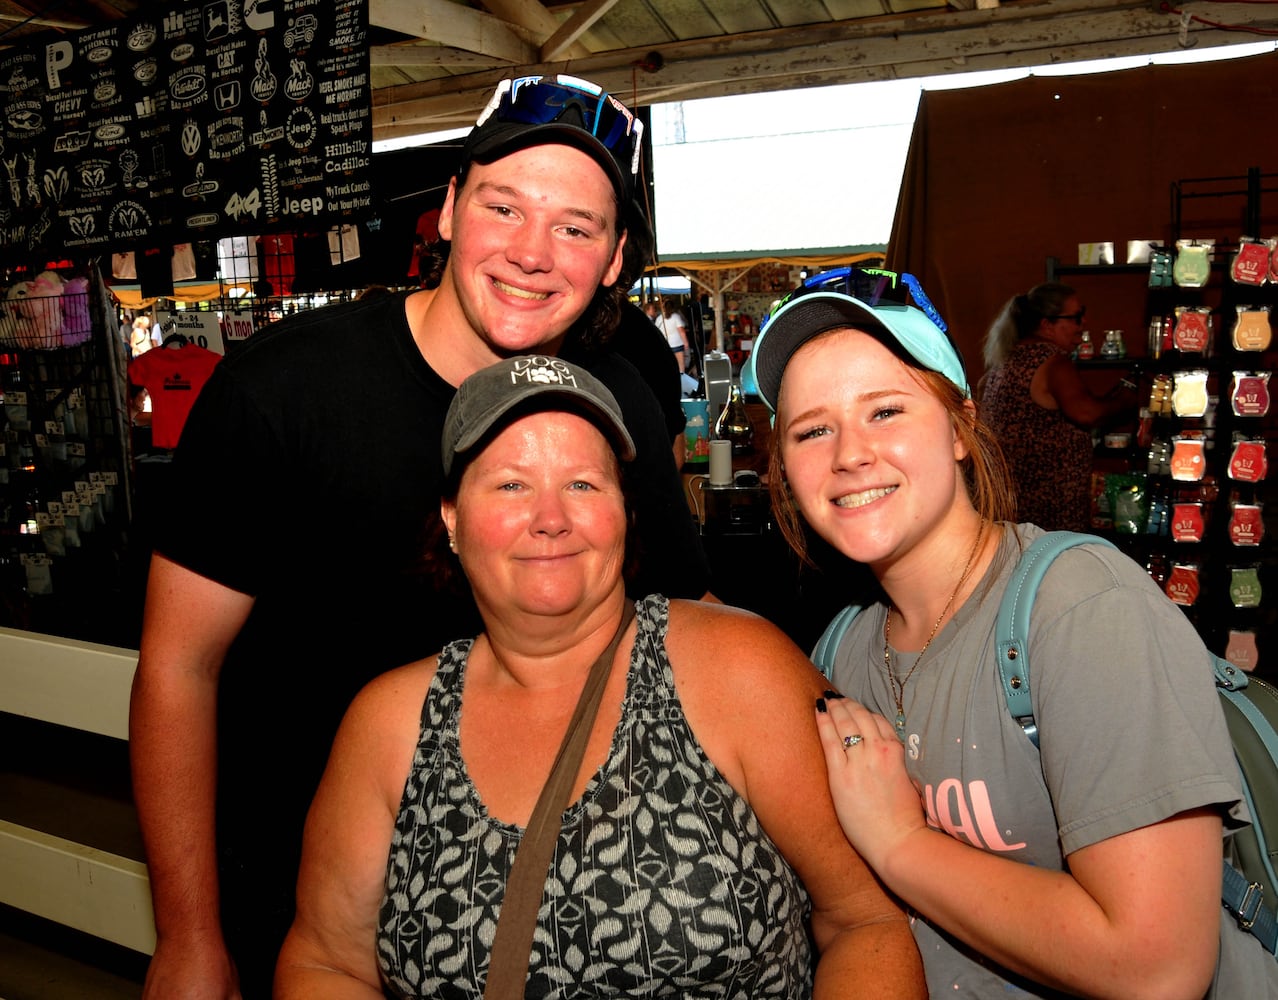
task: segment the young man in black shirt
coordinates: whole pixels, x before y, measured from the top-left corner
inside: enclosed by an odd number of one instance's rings
[[[617,320],[626,225],[639,158],[641,125],[619,101],[572,77],[505,80],[467,139],[438,224],[451,249],[439,287],[316,310],[264,330],[217,367],[189,418],[174,463],[176,488],[156,533],[130,727],[135,795],[146,847],[157,924],[157,944],[145,988],[146,999],[268,997],[277,951],[290,923],[303,822],[338,723],[350,699],[369,678],[480,630],[470,601],[437,591],[417,566],[425,530],[438,513],[442,420],[456,387],[466,376],[504,356],[572,349],[617,396],[639,452],[637,519],[642,565],[631,591],[702,597],[709,577],[656,400],[631,365],[600,346]]]

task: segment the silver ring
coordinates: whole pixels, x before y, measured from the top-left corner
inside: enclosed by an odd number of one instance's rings
[[[845,749],[853,747],[863,742],[863,736],[859,734],[844,736],[842,742]]]

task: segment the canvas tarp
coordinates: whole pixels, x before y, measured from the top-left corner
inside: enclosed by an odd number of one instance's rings
[[[973,379],[982,373],[981,342],[991,321],[1008,298],[1044,280],[1046,257],[1076,265],[1079,243],[1113,242],[1119,263],[1124,262],[1127,240],[1171,239],[1172,182],[1201,178],[1234,179],[1218,187],[1237,191],[1250,167],[1270,172],[1267,187],[1278,186],[1278,131],[1272,126],[1278,111],[1278,52],[1242,59],[1173,66],[1155,66],[1075,77],[1035,77],[974,89],[925,92],[921,98],[887,257],[889,267],[914,273],[949,323]],[[1145,277],[1134,267],[1123,274],[1067,276],[1083,296],[1094,337],[1108,327],[1139,336],[1145,320]],[[1261,233],[1245,233],[1245,197],[1232,195],[1184,199],[1182,235],[1235,242],[1242,236],[1278,236],[1278,192],[1261,199]]]

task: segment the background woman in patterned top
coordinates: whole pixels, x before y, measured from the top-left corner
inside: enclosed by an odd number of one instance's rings
[[[1080,343],[1086,311],[1074,289],[1061,283],[1043,283],[1009,300],[987,333],[984,355],[987,371],[979,387],[980,412],[997,437],[1010,466],[1017,493],[1017,520],[1032,522],[1048,530],[1089,531],[1091,523],[1090,485],[1093,461],[1092,431],[1123,413],[1134,413],[1138,399],[1119,385],[1107,396],[1096,395],[1082,379],[1072,356]]]
[[[277,997],[362,996],[477,998],[483,994],[493,936],[511,864],[589,669],[623,621],[628,525],[622,469],[634,450],[609,391],[563,360],[520,356],[474,374],[459,390],[445,426],[443,451],[449,485],[441,508],[451,547],[476,596],[486,631],[373,681],[348,711],[308,821],[295,921],[277,971]],[[639,602],[615,655],[546,880],[527,977],[527,997],[923,997],[921,963],[902,910],[888,898],[841,834],[826,784],[811,706],[825,684],[800,651],[769,623],[740,610],[653,595]]]

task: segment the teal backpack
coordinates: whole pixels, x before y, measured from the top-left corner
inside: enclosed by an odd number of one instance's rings
[[[1242,780],[1243,796],[1254,823],[1232,837],[1241,872],[1226,860],[1223,865],[1222,903],[1243,929],[1255,935],[1271,954],[1278,954],[1278,929],[1275,866],[1278,836],[1278,690],[1213,654],[1215,677]],[[1098,536],[1056,530],[1037,538],[1022,554],[1002,600],[996,620],[996,655],[1007,707],[1036,749],[1039,740],[1030,697],[1029,629],[1030,614],[1038,586],[1055,557],[1067,549],[1082,544],[1114,545]],[[851,604],[836,615],[815,645],[811,659],[828,679],[833,668],[835,653],[846,631],[862,608]]]

